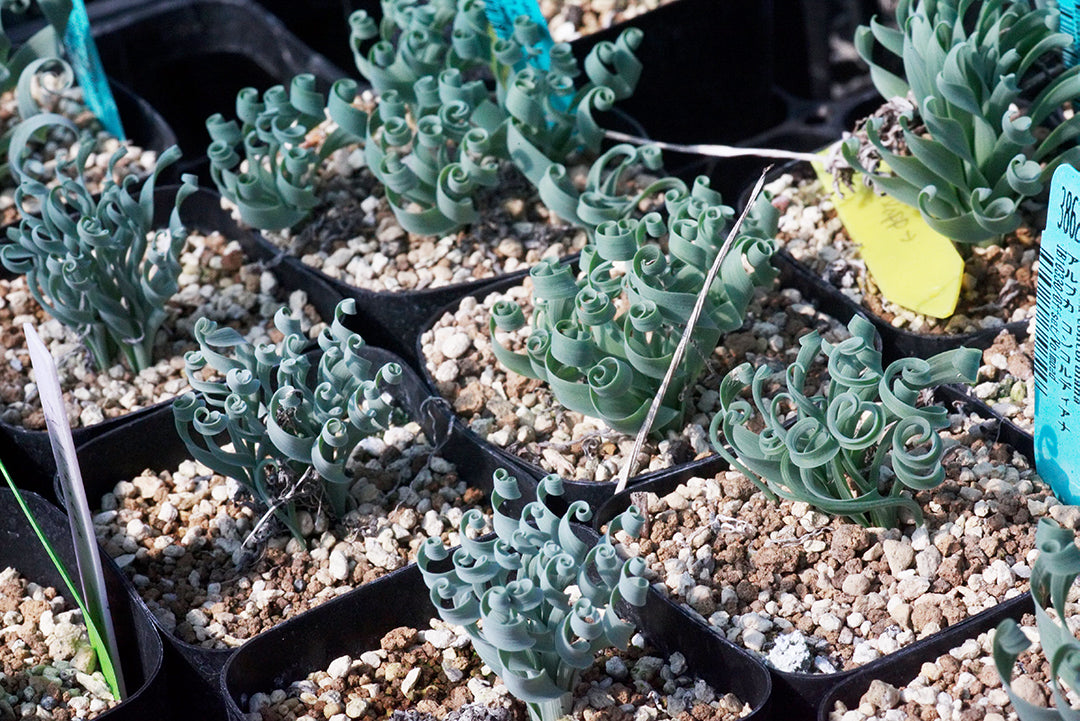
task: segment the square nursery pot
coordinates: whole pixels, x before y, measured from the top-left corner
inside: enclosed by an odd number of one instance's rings
[[[877,668],[858,669],[826,694],[817,708],[816,721],[830,721],[837,703],[842,703],[849,709],[856,709],[874,681],[881,681],[898,688],[905,685],[919,676],[923,664],[935,664],[939,658],[970,639],[975,639],[997,625],[971,624],[964,622],[956,627],[956,633],[935,638],[918,652],[905,655],[900,651],[893,663]],[[1030,614],[1034,603],[1030,593],[1025,593],[998,616],[997,624],[1008,618],[1018,622],[1026,614]]]
[[[641,79],[633,96],[617,104],[628,114],[638,120],[652,138],[670,143],[734,143],[757,135],[788,120],[791,110],[774,83],[775,48],[773,34],[774,24],[782,14],[772,1],[738,0],[718,3],[713,0],[678,0],[571,43],[575,57],[581,61],[598,42],[615,40],[624,29],[635,26],[645,32],[636,54],[643,64]],[[669,152],[664,155],[669,168],[677,173],[682,166],[698,161],[700,156]]]
[[[284,257],[257,234],[240,228],[226,211],[222,210],[219,196],[211,191],[200,189],[185,200],[181,212],[181,218],[188,228],[208,233],[216,231],[239,242],[248,262],[261,261],[274,275],[283,289],[290,291],[299,289],[307,292],[309,301],[323,318],[332,318],[334,309],[340,298],[335,292],[304,272],[297,261]],[[52,499],[52,477],[56,470],[47,430],[28,430],[22,426],[0,422],[0,449],[8,447],[12,452],[4,455],[19,473],[14,475],[17,484]],[[160,408],[169,406],[172,401],[166,401],[90,426],[71,429],[76,445],[83,444],[135,419],[142,418]],[[167,227],[177,188],[173,186],[155,189],[155,227]],[[0,267],[0,277],[9,278],[15,277]]]
[[[453,314],[460,302],[460,298],[430,315],[420,327],[414,346],[420,373],[431,395],[433,409],[454,426],[461,435],[477,445],[486,448],[504,464],[537,481],[549,474],[543,467],[490,442],[473,431],[465,420],[454,411],[452,404],[439,394],[435,380],[425,357],[422,338],[446,314]],[[694,476],[711,475],[726,466],[723,460],[713,452],[709,455],[659,470],[640,472],[629,480],[628,487],[632,492],[640,484],[653,480],[670,479],[677,483]],[[819,293],[817,285],[800,283],[798,278],[785,277],[782,273],[779,284],[770,292],[777,293],[789,287],[800,291],[804,302],[812,304],[820,314],[846,323],[852,317],[846,306],[833,296]],[[590,481],[574,480],[563,477],[565,497],[568,501],[583,500],[595,510],[612,498],[618,481]],[[521,284],[526,274],[520,273],[507,276],[496,282],[473,290],[468,295],[479,300],[489,293],[502,292]],[[576,264],[577,256],[564,259],[564,263]],[[776,260],[774,255],[774,264],[783,268]],[[720,345],[725,342],[721,336]]]
[[[299,73],[313,73],[324,90],[344,73],[293,36],[278,19],[250,0],[101,0],[90,7],[91,25],[102,62],[110,75],[129,87],[156,108],[172,126],[186,157],[179,167],[182,172],[197,172],[203,185],[211,182],[204,154],[208,140],[205,118],[216,112],[233,114],[237,92],[248,85],[262,89],[288,81]]]
[[[334,659],[346,654],[356,658],[365,650],[378,649],[380,638],[398,626],[427,627],[428,621],[437,615],[416,563],[292,619],[251,641],[230,658],[222,673],[221,685],[230,720],[248,721],[244,710],[254,692],[269,692],[327,666]],[[733,692],[753,709],[744,719],[768,719],[771,690],[769,675],[759,663],[727,641],[703,632],[701,626],[650,589],[645,608],[629,610],[641,633],[663,653],[681,652],[686,658],[690,673],[709,682],[720,693]],[[579,536],[595,541],[596,536],[584,527],[574,527]]]
[[[170,718],[165,700],[168,683],[162,668],[163,649],[161,640],[146,610],[124,584],[120,571],[111,560],[105,559],[103,565],[106,585],[128,697],[116,707],[96,717],[100,719],[142,721]],[[54,587],[60,595],[70,599],[70,594],[62,578],[18,505],[12,492],[6,486],[0,490],[0,569],[12,566],[25,578],[41,585]],[[36,494],[23,491],[22,496],[51,544],[77,583],[77,564],[68,520],[57,508]],[[70,607],[76,607],[72,598]]]
[[[118,481],[132,479],[147,468],[156,471],[175,468],[191,456],[176,430],[171,403],[127,420],[78,448],[86,493],[92,508],[96,509],[102,496],[112,490]],[[457,465],[461,477],[471,487],[480,488],[487,498],[492,488],[491,472],[500,464],[487,450],[475,447],[431,414],[426,389],[420,381],[397,357],[382,349],[366,346],[360,353],[377,367],[394,361],[403,367],[401,384],[388,390],[405,410],[409,418],[417,421],[440,455]],[[168,641],[167,648],[177,656],[176,670],[185,677],[189,694],[196,699],[196,707],[220,715],[223,711],[219,690],[219,676],[223,666],[237,649],[209,649],[189,643],[177,637],[152,614],[126,575],[121,574],[124,584]],[[509,504],[510,509],[535,498],[535,486],[526,476],[520,476],[522,499]],[[243,644],[242,649],[269,632],[264,632]]]
[[[851,298],[838,287],[820,276],[816,271],[781,247],[774,257],[774,264],[781,269],[781,279],[784,284],[800,288],[813,297],[828,301],[829,305],[836,308],[836,317],[846,322],[856,313],[862,314],[874,324],[882,339],[882,350],[886,362],[905,357],[928,358],[938,353],[961,346],[984,349],[990,346],[998,333],[1005,329],[1016,332],[1027,328],[1028,320],[1005,322],[999,325],[970,332],[953,334],[921,333],[895,327],[885,318]],[[771,172],[767,177],[767,182],[775,181],[785,174],[792,174],[796,179],[813,177],[814,172],[809,163],[802,161],[793,161]],[[744,205],[748,198],[744,195],[739,205]]]
[[[992,628],[1006,618],[1018,618],[1031,609],[1031,594],[1025,591],[1019,595],[1000,601],[995,605],[855,668],[832,673],[810,673],[782,671],[769,665],[775,690],[773,711],[776,718],[813,719],[816,713],[821,721],[827,720],[836,700],[850,701],[848,708],[857,708],[859,699],[872,679],[881,679],[892,683],[910,678],[924,662],[932,661],[964,641]],[[607,523],[634,502],[631,493],[654,493],[661,498],[671,493],[685,480],[685,476],[658,479],[634,486],[613,497],[598,510],[592,521],[593,529],[602,530]],[[971,403],[962,391],[953,386],[941,386],[935,392],[935,403],[982,416],[980,407]],[[1013,447],[1034,465],[1029,445],[1025,446],[1023,439],[1015,436],[991,413],[982,426],[991,428],[987,436],[1006,444],[1019,443]],[[724,636],[724,631],[704,622],[703,617],[681,601],[673,601],[683,611],[703,622],[706,633]]]

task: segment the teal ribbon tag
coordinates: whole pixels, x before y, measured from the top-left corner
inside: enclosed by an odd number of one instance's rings
[[[1061,164],[1053,174],[1046,228],[1042,235],[1039,259],[1034,359],[1035,381],[1035,453],[1037,470],[1059,499],[1068,504],[1080,504],[1080,291],[1080,172],[1068,164]]]
[[[538,25],[543,33],[538,44],[540,52],[529,56],[528,62],[538,69],[545,70],[550,69],[550,52],[554,44],[545,19],[536,0],[486,0],[484,4],[487,19],[499,39],[506,40],[512,37],[515,19],[519,16],[525,15]]]
[[[97,49],[90,32],[89,20],[83,0],[72,0],[72,8],[64,36],[64,44],[69,60],[78,81],[83,90],[86,104],[103,125],[108,132],[122,141],[126,139],[116,104],[111,92]]]

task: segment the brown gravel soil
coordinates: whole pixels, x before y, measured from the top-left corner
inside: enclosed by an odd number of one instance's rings
[[[93,517],[98,540],[123,569],[160,623],[183,641],[209,648],[230,648],[280,622],[415,560],[416,552],[426,537],[437,536],[448,546],[460,543],[458,526],[465,509],[480,508],[488,519],[491,513],[480,490],[467,487],[451,464],[432,452],[412,422],[366,441],[351,463],[355,482],[350,492],[357,505],[344,517],[333,522],[317,505],[300,512],[300,525],[306,540],[299,541],[271,522],[261,523],[262,515],[241,493],[237,484],[192,461],[184,461],[176,470],[157,473],[147,471],[130,481],[121,481],[101,499],[101,510]]]
[[[0,571],[0,709],[0,720],[11,721],[28,718],[55,721],[92,718],[119,704],[111,695],[105,677],[97,668],[97,659],[78,608],[69,608],[65,599],[53,587],[43,587],[22,577],[15,569],[9,567]]]
[[[1019,717],[1007,696],[993,662],[992,645],[996,631],[992,629],[954,648],[934,661],[923,664],[918,675],[897,687],[882,681],[874,681],[860,699],[858,705],[850,709],[839,701],[830,714],[830,721],[889,721],[951,719],[962,721],[1019,721]],[[1034,614],[1026,614],[1019,625],[1033,645],[1020,656],[1013,672],[1012,690],[1028,702],[1043,707],[1055,707],[1050,690],[1050,665],[1041,651]],[[1080,625],[1080,615],[1069,615],[1069,626],[1075,635]],[[1073,709],[1080,706],[1080,696],[1068,689],[1067,696]],[[1073,602],[1067,605],[1075,613],[1077,605]]]
[[[1026,226],[1006,236],[1001,245],[969,248],[960,297],[953,315],[946,319],[937,319],[902,308],[883,297],[836,213],[831,196],[809,169],[785,174],[765,187],[774,195],[773,204],[782,211],[778,236],[786,250],[821,277],[868,310],[898,328],[925,334],[962,334],[1028,319],[1034,315],[1039,232]]]
[[[332,154],[318,169],[315,183],[320,201],[306,221],[293,230],[262,231],[269,241],[334,279],[371,291],[406,291],[436,288],[495,276],[526,268],[546,256],[560,257],[580,250],[586,240],[585,232],[552,215],[523,175],[507,163],[500,171],[500,182],[493,188],[482,191],[477,198],[480,221],[443,237],[414,235],[404,230],[395,218],[381,184],[367,167],[362,149],[351,145]],[[317,149],[335,126],[329,119],[311,131],[307,143]],[[363,92],[357,105],[370,109],[376,101],[370,91]],[[573,170],[583,178],[588,168],[580,167]]]
[[[628,553],[646,558],[655,582],[696,611],[728,639],[764,657],[772,666],[787,672],[831,673],[860,666],[1025,591],[1030,574],[1037,518],[1048,515],[1073,528],[1080,522],[1080,507],[1061,505],[1021,455],[981,434],[977,421],[963,414],[950,415],[951,427],[942,432],[946,480],[937,488],[913,496],[925,512],[925,523],[915,528],[909,521],[899,529],[864,528],[813,510],[807,503],[771,502],[743,475],[729,470],[709,479],[693,478],[663,498],[649,498],[650,536],[641,542],[623,538]]]
[[[358,719],[369,721],[388,718],[400,721],[527,721],[528,713],[473,651],[464,630],[435,619],[429,629],[395,628],[382,638],[379,649],[366,651],[354,659],[345,655],[305,679],[269,693],[255,693],[250,700],[248,717],[253,721],[313,721],[317,719]],[[732,720],[743,717],[752,710],[733,694],[720,695],[703,681],[686,676],[686,660],[678,652],[666,658],[653,653],[639,633],[625,652],[610,650],[599,654],[593,666],[584,672],[574,694],[573,711],[565,717],[573,721]]]
[[[608,481],[616,477],[632,450],[635,438],[607,428],[603,422],[562,408],[544,383],[507,371],[496,361],[488,332],[490,310],[497,301],[508,298],[518,303],[528,319],[531,314],[531,280],[527,278],[522,285],[478,299],[467,296],[453,314],[447,313],[421,336],[423,358],[440,394],[452,403],[456,413],[482,438],[552,472],[573,480]],[[709,361],[702,379],[692,388],[689,402],[693,410],[684,429],[659,441],[647,440],[640,460],[640,473],[660,469],[712,454],[707,435],[708,424],[718,408],[717,389],[724,373],[742,362],[768,363],[778,368],[794,361],[799,349],[797,338],[816,329],[828,340],[837,341],[849,336],[845,327],[804,300],[797,290],[775,288],[769,292],[759,290],[750,304],[743,328],[724,337]],[[523,350],[529,325],[512,334],[499,333],[499,340],[519,353]]]
[[[94,133],[95,147],[84,176],[88,187],[94,194],[99,191],[106,174],[109,160],[122,143],[103,129],[99,121],[83,104],[82,89],[77,86],[58,93],[42,90],[41,84],[35,83],[35,97],[44,110],[60,114],[70,119],[81,131]],[[33,157],[41,162],[49,185],[56,184],[55,171],[57,153],[63,149],[72,158],[71,148],[75,139],[69,131],[57,131],[52,134],[39,149],[33,152]],[[120,175],[128,171],[139,177],[148,176],[156,164],[157,152],[142,149],[127,142],[128,152],[115,166]],[[19,211],[15,206],[14,195],[17,183],[9,173],[0,178],[0,226],[18,221]],[[8,132],[20,121],[14,90],[0,94],[0,135]],[[55,88],[52,75],[44,75],[45,87]]]
[[[283,304],[303,313],[305,326],[314,338],[323,324],[304,291],[287,292],[260,262],[247,263],[239,244],[215,232],[206,236],[192,231],[181,257],[180,291],[167,304],[169,315],[159,335],[154,355],[160,361],[136,376],[121,362],[100,373],[78,335],[49,317],[28,291],[25,276],[0,281],[0,422],[41,431],[45,426],[22,326],[25,321],[33,324],[57,362],[60,381],[72,428],[87,427],[166,400],[189,390],[184,371],[183,353],[199,348],[191,333],[197,320],[202,316],[236,328],[254,343],[281,339],[273,324],[273,316]]]
[[[581,37],[615,25],[674,1],[675,0],[541,0],[540,5],[541,12],[547,20],[554,42],[569,42]]]
[[[1034,411],[1034,348],[1035,322],[1033,316],[1025,338],[1019,338],[1007,330],[1002,330],[988,349],[983,353],[983,364],[980,368],[977,383],[973,390],[974,394],[993,408],[995,412],[1010,420],[1029,433],[1033,433]]]

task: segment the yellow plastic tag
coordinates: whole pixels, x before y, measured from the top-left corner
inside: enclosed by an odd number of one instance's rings
[[[823,185],[831,192],[836,209],[852,241],[860,246],[861,254],[878,287],[885,298],[907,309],[936,318],[947,318],[954,313],[962,283],[964,263],[951,241],[928,226],[917,210],[889,196],[878,196],[856,176],[855,191],[845,188],[843,197],[834,190],[833,177],[815,162],[814,168]]]

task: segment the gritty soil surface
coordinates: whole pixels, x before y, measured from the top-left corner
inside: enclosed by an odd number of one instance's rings
[[[1018,721],[1018,716],[1007,695],[993,661],[992,646],[996,631],[992,629],[964,642],[932,662],[924,663],[917,676],[897,688],[880,680],[873,681],[855,708],[849,709],[840,701],[830,713],[830,721],[890,721],[952,719],[963,721]],[[1019,658],[1013,672],[1012,689],[1022,699],[1041,707],[1054,707],[1050,691],[1050,665],[1041,650],[1034,614],[1026,614],[1019,626],[1033,643]],[[1076,615],[1076,603],[1067,604],[1069,626],[1075,635],[1080,625],[1080,615]],[[1068,689],[1067,696],[1073,709],[1080,705],[1080,696]]]
[[[404,230],[395,218],[382,186],[366,165],[363,151],[352,146],[334,152],[318,169],[315,183],[320,203],[312,210],[309,219],[293,230],[263,232],[271,242],[335,279],[371,291],[405,291],[429,289],[486,278],[526,268],[546,256],[558,257],[578,251],[586,241],[585,232],[553,216],[543,204],[526,178],[510,165],[502,166],[498,185],[482,191],[477,198],[480,221],[442,237],[414,235]],[[316,149],[336,126],[329,119],[311,131],[307,144]],[[369,109],[375,102],[369,91],[356,102]],[[579,167],[571,171],[583,180],[587,168]]]
[[[540,5],[541,12],[547,20],[554,42],[569,42],[578,38],[612,26],[657,8],[674,0],[541,0]]]
[[[0,719],[7,721],[29,718],[56,721],[92,718],[117,705],[101,672],[97,670],[97,659],[78,608],[69,609],[66,601],[53,587],[43,587],[22,577],[15,569],[9,567],[0,571],[0,677]]]
[[[528,716],[523,704],[510,696],[506,688],[472,650],[462,628],[447,625],[436,619],[429,629],[395,628],[380,640],[380,649],[366,651],[354,659],[346,655],[334,660],[325,671],[320,670],[286,688],[252,695],[249,707],[251,721],[291,721],[338,718],[371,721],[389,718],[398,721],[526,721]],[[676,653],[666,659],[653,653],[639,633],[626,652],[604,651],[582,676],[574,694],[573,710],[566,718],[576,721],[725,720],[741,718],[752,710],[733,694],[720,695],[705,683],[688,676],[685,658]]]
[[[1007,322],[1026,320],[1034,315],[1039,234],[1026,226],[1006,236],[1001,245],[969,248],[960,297],[954,314],[948,319],[937,319],[912,312],[886,300],[880,293],[859,254],[859,248],[849,237],[837,214],[829,193],[808,169],[783,176],[766,187],[774,196],[773,204],[782,211],[779,236],[784,248],[818,275],[870,311],[899,328],[926,334],[959,334],[1000,326]]]
[[[973,391],[976,396],[992,406],[995,411],[1010,420],[1029,433],[1033,432],[1034,420],[1034,351],[1035,323],[1033,318],[1029,325],[1027,334],[1023,338],[1003,329],[983,355],[983,362]]]
[[[122,481],[101,500],[101,511],[93,517],[99,542],[124,570],[159,621],[183,641],[209,648],[231,648],[273,625],[415,560],[416,552],[426,537],[440,537],[448,547],[459,543],[458,525],[465,510],[478,507],[491,516],[482,492],[466,486],[450,463],[432,453],[415,424],[407,424],[365,441],[352,462],[354,484],[350,492],[357,506],[335,523],[318,507],[300,511],[300,525],[306,539],[301,543],[272,522],[260,523],[261,515],[240,491],[239,485],[190,460],[172,472],[146,472],[131,481]]]
[[[1025,591],[1030,572],[1037,518],[1048,515],[1073,528],[1080,522],[1080,507],[1061,505],[1022,456],[994,440],[993,430],[962,414],[952,414],[950,428],[942,431],[946,479],[938,488],[913,495],[925,513],[925,524],[904,523],[900,529],[864,528],[813,510],[807,503],[770,502],[744,475],[730,470],[710,479],[695,478],[663,498],[652,496],[648,503],[651,533],[647,540],[625,542],[629,553],[644,557],[657,580],[675,597],[689,605],[733,641],[757,653],[780,670],[825,673],[857,667]]]
[[[83,105],[81,88],[76,86],[59,93],[43,91],[40,84],[34,83],[34,96],[44,110],[66,116],[83,132],[91,132],[95,143],[94,153],[89,158],[84,176],[88,189],[93,193],[99,192],[107,172],[109,159],[122,143],[102,129],[99,120]],[[56,184],[56,153],[63,151],[69,157],[74,157],[72,150],[75,139],[73,134],[65,130],[56,130],[51,133],[42,146],[31,146],[32,157],[42,163],[42,173],[39,177],[51,185]],[[156,163],[156,153],[127,143],[128,153],[118,161],[115,170],[119,175],[130,173],[143,178],[152,171]],[[0,179],[0,226],[18,221],[19,212],[15,205],[14,195],[17,183],[9,173]],[[20,120],[14,90],[0,94],[0,134],[6,135]],[[54,87],[51,75],[45,75],[45,86]]]
[[[490,312],[497,300],[508,299],[518,302],[527,318],[532,314],[530,278],[504,293],[490,293],[481,300],[471,297],[464,299],[456,312],[446,314],[422,335],[422,349],[428,372],[434,377],[439,394],[452,403],[455,411],[478,435],[534,464],[571,480],[612,481],[630,455],[635,438],[607,428],[603,422],[563,408],[544,383],[507,371],[496,361],[488,331]],[[663,468],[712,454],[707,435],[708,424],[718,408],[717,387],[727,371],[744,362],[784,367],[795,359],[800,348],[797,338],[816,329],[829,341],[840,340],[849,336],[845,327],[804,300],[797,290],[775,288],[769,292],[759,290],[751,302],[743,328],[724,337],[709,360],[704,375],[690,391],[690,419],[681,433],[670,433],[663,441],[647,440],[640,461],[640,473]],[[522,352],[529,330],[529,325],[511,334],[499,333],[499,340],[516,352]]]
[[[206,236],[192,231],[181,257],[180,291],[167,304],[168,317],[156,342],[154,357],[161,360],[137,375],[119,362],[103,372],[98,370],[78,334],[50,318],[30,294],[24,275],[0,283],[0,422],[42,431],[45,426],[22,326],[26,321],[33,324],[57,362],[61,386],[72,427],[87,427],[166,400],[190,390],[184,372],[184,353],[198,348],[191,330],[202,316],[236,328],[254,343],[281,339],[273,324],[274,313],[284,305],[303,313],[304,325],[314,337],[323,324],[304,291],[287,292],[263,264],[248,262],[238,243],[215,233]]]

